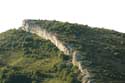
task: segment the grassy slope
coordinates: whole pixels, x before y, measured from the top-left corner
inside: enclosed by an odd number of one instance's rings
[[[53,82],[58,83],[68,83],[72,82],[74,69],[67,71],[67,70],[69,66],[66,66],[65,61],[66,60],[62,59],[66,57],[63,57],[63,53],[58,50],[55,46],[48,41],[41,39],[35,35],[19,30],[10,30],[1,34],[0,35],[0,83],[49,83]],[[72,68],[72,65],[70,65],[71,67]],[[70,75],[71,74],[73,75]],[[70,79],[67,79],[68,78]]]

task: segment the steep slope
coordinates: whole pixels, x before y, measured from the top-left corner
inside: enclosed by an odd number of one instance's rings
[[[28,32],[34,33],[43,38],[49,40],[59,49],[67,55],[70,55],[72,58],[72,63],[77,66],[81,73],[81,79],[82,83],[101,83],[105,82],[110,83],[110,82],[119,83],[124,83],[125,75],[125,55],[124,57],[125,51],[125,34],[114,31],[103,29],[94,28],[94,29],[86,25],[73,24],[60,22],[56,21],[38,20],[25,20],[22,27],[20,28]]]
[[[58,50],[56,46],[53,45],[50,41],[44,40],[34,34],[29,33],[21,30],[10,30],[6,32],[0,34],[0,83],[73,83],[71,82],[79,83],[79,80],[74,76],[77,76],[79,71],[77,71],[76,67],[75,69],[69,61],[70,60],[70,56],[64,56],[64,54],[60,51]]]

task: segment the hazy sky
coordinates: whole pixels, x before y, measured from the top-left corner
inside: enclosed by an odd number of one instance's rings
[[[22,25],[21,24],[23,19],[42,19],[55,20],[73,22],[74,24],[74,22],[82,24],[88,24],[89,26],[98,27],[104,27],[109,29],[113,29],[125,33],[125,0],[0,0],[0,32],[4,31],[11,28],[17,28]]]

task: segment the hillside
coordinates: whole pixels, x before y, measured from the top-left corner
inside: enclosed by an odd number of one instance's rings
[[[77,24],[73,24],[66,22],[53,21],[43,20],[24,20],[23,24],[20,28],[19,30],[10,30],[6,32],[0,34],[0,74],[0,79],[1,83],[124,83],[125,81],[125,46],[125,34],[121,33],[111,30],[95,28],[92,28],[86,25]]]
[[[77,72],[79,72],[74,69],[71,63],[66,63],[66,61],[71,58],[68,56],[62,56],[65,55],[61,52],[49,41],[44,40],[33,34],[20,30],[10,30],[1,34],[0,35],[0,83],[54,83],[70,83],[72,80],[74,75],[78,75],[74,73]],[[69,66],[70,66],[71,69],[69,71]],[[68,66],[66,65],[70,65]]]

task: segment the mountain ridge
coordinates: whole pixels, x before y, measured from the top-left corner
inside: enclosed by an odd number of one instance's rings
[[[41,83],[40,81],[47,83],[57,82],[58,80],[58,83],[91,83],[124,83],[125,75],[125,60],[124,62],[125,56],[124,58],[125,50],[125,34],[110,30],[106,29],[104,29],[92,28],[86,25],[74,24],[66,22],[55,21],[43,20],[34,20],[30,19],[32,20],[25,20],[23,21],[23,25],[18,29],[20,30],[11,30],[0,34],[0,54],[0,58],[6,61],[0,62],[2,64],[6,64],[8,65],[7,70],[9,65],[10,66],[14,67],[19,65],[19,63],[21,64],[20,73],[24,67],[25,67],[29,68],[24,72],[29,73],[26,71],[34,70],[34,72],[39,72],[38,74],[43,75],[43,80],[40,75],[39,77],[36,73],[34,76],[37,76],[36,78],[32,78],[32,73],[26,74],[25,73],[23,79],[27,78],[28,82],[24,81],[27,83],[31,83],[31,80],[35,82],[36,83]],[[45,61],[45,65],[43,64],[38,68],[40,63],[43,63],[44,60],[48,60],[49,60],[48,65],[52,64],[53,63],[54,66],[48,66],[47,65],[46,61]],[[1,82],[4,83],[18,83],[13,80],[13,77],[10,76],[9,80],[13,81],[11,82]],[[5,69],[4,65],[0,69],[0,73],[2,72],[1,70]],[[31,76],[29,77],[26,76],[30,74]],[[35,58],[35,63],[33,63],[33,62]],[[47,71],[43,70],[47,68]],[[57,77],[53,75],[57,75],[59,77]],[[30,63],[25,63],[28,61]],[[19,76],[21,74],[18,72]],[[49,76],[51,77],[45,77],[47,76],[45,75]],[[8,56],[8,60],[7,58],[6,56]],[[60,72],[60,68],[62,69]],[[45,72],[47,73],[49,74],[45,74]],[[1,77],[0,75],[0,79],[2,79]],[[59,56],[54,56],[57,55]],[[57,58],[58,60],[55,59]],[[38,64],[37,61],[39,62]],[[28,65],[23,65],[26,64]],[[17,78],[18,80],[18,75]]]
[[[58,39],[55,35],[55,34],[59,35],[55,32],[56,33],[52,33],[46,30],[50,29],[48,28],[44,28],[44,25],[42,25],[42,19],[41,22],[41,26],[39,25],[34,25],[37,24],[37,19],[36,21],[34,20],[24,20],[24,24],[23,22],[24,26],[22,27],[25,27],[25,31],[26,31],[37,34],[39,36],[45,39],[48,39],[49,40],[54,44],[62,51],[66,54],[69,55],[71,55],[73,59],[72,60],[73,65],[76,65],[79,69],[83,75],[83,80],[82,78],[83,82],[81,83],[89,83],[93,82],[94,74],[90,74],[92,75],[88,74],[91,72],[88,72],[88,69],[85,69],[82,65],[82,64],[81,60],[80,60],[82,56],[81,56],[80,52],[77,52],[80,50],[76,50],[71,47],[67,44],[67,46],[65,43],[65,45],[59,40]],[[88,64],[91,64],[91,61],[87,61]],[[50,25],[51,23],[53,21],[50,21]],[[89,27],[87,26],[86,26],[84,27]],[[60,45],[59,44],[61,44],[61,48]],[[76,25],[77,27],[77,24]],[[50,37],[47,37],[48,36]]]
[[[87,79],[90,78],[90,74],[89,74],[88,70],[82,68],[82,65],[80,61],[79,62],[79,57],[81,57],[81,56],[78,52],[67,45],[65,45],[59,40],[58,39],[54,34],[55,33],[47,32],[47,30],[42,28],[43,27],[39,27],[39,26],[34,24],[33,21],[26,20],[25,19],[23,24],[25,24],[21,27],[23,27],[22,30],[24,30],[28,32],[34,33],[43,38],[47,40],[49,40],[59,49],[65,53],[63,54],[69,55],[73,57],[72,61],[73,65],[76,65],[84,76],[83,80],[84,82],[82,83],[88,83],[92,81],[90,80]],[[73,50],[75,51],[72,51]]]

